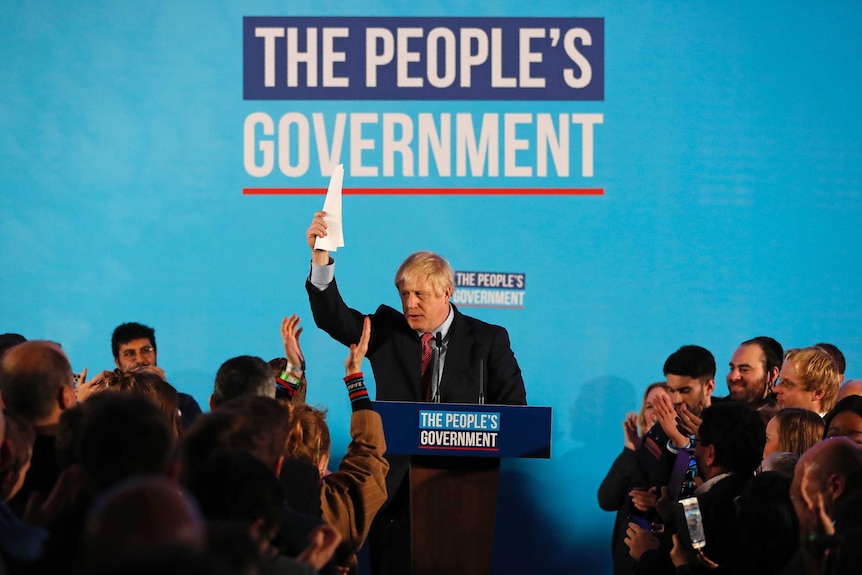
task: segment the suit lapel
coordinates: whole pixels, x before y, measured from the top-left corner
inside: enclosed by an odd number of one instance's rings
[[[468,378],[470,358],[473,346],[473,335],[463,316],[453,304],[454,316],[450,330],[441,385],[442,389],[443,401],[461,401],[456,392],[459,381]]]

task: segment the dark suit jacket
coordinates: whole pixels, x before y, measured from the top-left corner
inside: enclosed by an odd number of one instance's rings
[[[703,522],[703,529],[707,545],[702,549],[705,556],[721,565],[727,565],[734,549],[734,528],[736,520],[736,509],[735,500],[742,492],[749,478],[737,474],[733,474],[715,483],[709,491],[697,496]],[[687,528],[686,525],[679,525],[671,521],[665,528],[659,549],[645,552],[637,564],[635,575],[669,575],[685,573],[706,573],[707,569],[698,564],[684,569],[675,570],[670,558],[673,534]]]
[[[503,328],[463,315],[453,306],[455,315],[449,333],[441,384],[441,401],[445,403],[478,403],[481,372],[485,383],[485,401],[489,404],[526,404],[526,394],[520,369],[511,349],[507,331]],[[372,331],[367,356],[371,364],[376,385],[376,399],[386,401],[424,401],[424,392],[421,383],[421,345],[419,336],[408,324],[402,313],[389,306],[381,305],[371,317]],[[347,346],[359,341],[364,315],[344,304],[335,280],[322,292],[307,281],[306,285],[315,323],[336,340]]]
[[[734,551],[734,527],[736,523],[736,498],[740,496],[747,482],[751,478],[738,474],[733,474],[717,482],[709,491],[697,497],[699,502],[703,519],[703,528],[706,540],[706,545],[703,550],[704,555],[720,565],[727,564]],[[677,526],[681,529],[686,527]]]

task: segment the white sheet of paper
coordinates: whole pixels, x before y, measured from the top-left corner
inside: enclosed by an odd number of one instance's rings
[[[340,164],[333,169],[323,208],[327,213],[324,219],[327,225],[327,235],[323,237],[318,237],[315,242],[315,248],[334,252],[340,247],[344,246],[342,219],[342,190],[344,170],[343,164]]]

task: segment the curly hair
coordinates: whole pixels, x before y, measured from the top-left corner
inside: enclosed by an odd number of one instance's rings
[[[178,393],[174,387],[156,374],[144,371],[131,372],[119,369],[104,373],[102,379],[93,383],[93,393],[107,390],[134,394],[145,397],[157,406],[164,415],[175,439],[178,435],[179,421]]]
[[[765,425],[755,409],[746,404],[733,401],[724,401],[712,405],[702,412],[702,422],[699,429],[700,440],[703,445],[713,446],[715,451],[715,465],[744,476],[751,476],[761,461],[766,438]]]
[[[285,450],[285,456],[308,461],[317,467],[323,456],[328,455],[331,445],[330,433],[326,421],[326,410],[313,407],[306,404],[291,404],[291,423]]]

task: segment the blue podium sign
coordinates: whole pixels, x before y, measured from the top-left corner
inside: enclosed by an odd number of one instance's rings
[[[374,408],[382,417],[387,446],[387,453],[406,455],[431,455],[442,456],[514,458],[550,458],[551,408],[531,406],[420,403],[408,402],[379,402],[374,402]]]

